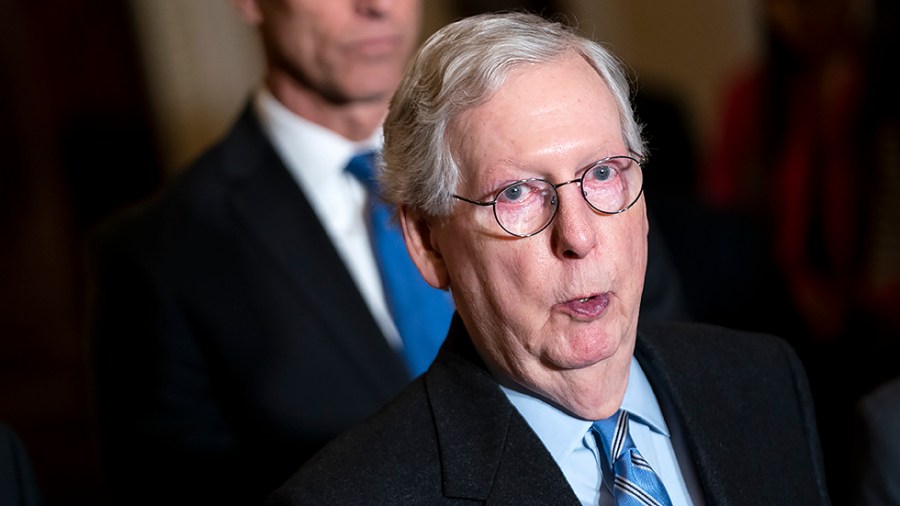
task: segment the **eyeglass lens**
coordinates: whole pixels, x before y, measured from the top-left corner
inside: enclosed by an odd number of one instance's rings
[[[529,236],[541,231],[550,223],[555,216],[559,204],[556,186],[542,179],[530,179],[515,183],[503,189],[498,195],[494,207],[495,216],[499,224],[509,233],[519,236]],[[629,208],[638,199],[642,185],[641,167],[631,158],[622,156],[603,160],[587,169],[579,180],[585,200],[597,211],[608,214],[616,214]]]

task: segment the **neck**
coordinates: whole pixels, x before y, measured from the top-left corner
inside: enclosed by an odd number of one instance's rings
[[[571,371],[567,373],[558,373],[562,378],[553,385],[554,389],[550,395],[554,398],[559,406],[566,411],[585,420],[601,420],[613,415],[621,406],[627,387],[631,361],[629,355],[626,360],[621,360],[627,357],[617,357],[604,364],[595,367],[590,371]]]
[[[628,383],[633,352],[633,345],[627,346],[613,356],[602,362],[587,368],[565,371],[554,369],[541,369],[529,371],[507,365],[511,372],[506,372],[503,368],[493,365],[489,357],[476,345],[476,349],[491,373],[502,384],[512,389],[537,397],[571,415],[586,420],[601,420],[612,416],[620,408],[624,398]]]
[[[390,97],[381,97],[363,101],[353,101],[342,103],[336,103],[276,71],[270,71],[265,78],[266,86],[275,98],[289,110],[307,120],[324,127],[356,143],[370,138],[381,124],[386,113]]]

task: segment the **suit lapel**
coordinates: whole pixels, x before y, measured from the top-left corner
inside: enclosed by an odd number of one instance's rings
[[[741,404],[731,399],[720,398],[712,391],[727,391],[731,395],[738,395],[737,391],[722,387],[721,382],[729,380],[718,375],[710,375],[709,363],[697,363],[697,356],[709,361],[716,361],[715,352],[698,352],[694,343],[700,339],[683,340],[676,327],[643,325],[639,330],[635,353],[661,403],[665,402],[673,408],[677,416],[701,486],[708,504],[729,504],[729,498],[740,497],[748,492],[740,490],[747,481],[741,478],[739,469],[746,464],[734,461],[732,452],[727,451],[728,442],[745,438],[742,427],[720,420],[727,419],[741,419],[740,415],[722,414]],[[709,388],[716,383],[717,388]]]
[[[483,501],[487,503],[577,505],[577,500],[560,469],[539,439],[504,395],[477,355],[457,314],[453,321],[447,341],[438,360],[424,378],[434,417],[441,458],[444,496]]]
[[[371,384],[387,395],[394,395],[408,380],[405,368],[397,355],[386,343],[355,284],[306,198],[264,135],[249,105],[232,134],[241,140],[234,143],[234,151],[228,154],[231,198],[236,225],[248,229],[246,236],[257,242],[285,272],[296,288],[299,303],[311,305],[333,341]]]

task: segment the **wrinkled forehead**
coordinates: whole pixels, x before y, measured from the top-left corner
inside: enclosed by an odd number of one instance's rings
[[[454,124],[460,115],[491,100],[506,87],[509,80],[526,74],[539,73],[544,76],[567,72],[573,63],[581,67],[582,72],[592,69],[592,76],[605,86],[608,85],[603,75],[586,55],[577,48],[572,47],[550,58],[532,61],[514,60],[497,62],[492,66],[481,68],[477,66],[461,77],[448,75],[458,71],[449,69],[443,80],[443,87],[452,84],[458,87],[447,96],[456,104],[447,118],[449,124]],[[422,82],[408,84],[412,86],[423,86]],[[463,62],[455,62],[460,65],[450,65],[451,68],[461,66]],[[541,96],[535,96],[531,99],[540,100]]]
[[[524,64],[511,68],[503,82],[483,103],[460,112],[452,123],[448,133],[449,144],[456,160],[463,166],[470,165],[483,166],[485,162],[521,161],[520,158],[549,155],[559,152],[560,156],[580,145],[589,145],[597,150],[607,147],[616,154],[624,150],[620,118],[615,99],[605,81],[583,57],[573,53],[548,62]]]

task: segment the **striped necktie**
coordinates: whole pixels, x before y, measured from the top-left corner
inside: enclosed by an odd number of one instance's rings
[[[617,506],[671,506],[671,501],[661,480],[636,448],[629,433],[628,424],[629,417],[627,411],[620,410],[610,418],[595,422],[592,427],[599,444],[607,454],[613,478],[613,493]]]
[[[378,265],[388,306],[404,346],[403,357],[413,378],[417,377],[429,367],[446,335],[454,309],[452,299],[448,292],[431,287],[421,276],[408,254],[402,234],[394,217],[394,208],[378,197],[377,183],[373,173],[378,155],[374,151],[355,155],[345,169],[362,182],[369,192],[368,214],[370,237],[376,261]]]

